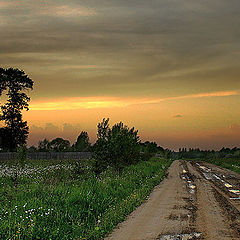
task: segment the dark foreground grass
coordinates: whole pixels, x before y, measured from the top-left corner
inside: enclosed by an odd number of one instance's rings
[[[154,158],[147,162],[142,162],[137,165],[125,168],[122,174],[117,174],[113,170],[109,169],[101,176],[97,178],[90,173],[82,177],[75,178],[72,174],[72,170],[68,170],[59,168],[52,173],[35,175],[31,177],[22,177],[20,182],[15,186],[11,177],[0,177],[0,239],[74,239],[102,239],[106,234],[110,233],[117,224],[125,219],[125,217],[144,201],[150,193],[154,186],[160,182],[166,170],[171,164],[171,160],[162,160]]]
[[[204,161],[212,164],[217,165],[224,168],[234,171],[240,174],[240,159],[201,159]]]

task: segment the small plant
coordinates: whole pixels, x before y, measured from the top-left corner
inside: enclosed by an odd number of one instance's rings
[[[74,179],[78,178],[82,178],[86,179],[93,175],[92,166],[92,162],[90,160],[86,160],[82,159],[81,160],[75,161],[72,165],[72,176]]]
[[[21,145],[23,146],[18,147],[17,152],[17,164],[21,166],[19,167],[23,167],[26,163],[27,159],[27,155],[28,151],[26,146],[25,145]]]
[[[23,145],[17,148],[17,154],[15,162],[15,173],[12,177],[12,180],[15,186],[17,186],[18,182],[20,182],[20,171],[24,166],[26,163],[27,159],[27,155],[28,151],[26,146],[24,145]]]

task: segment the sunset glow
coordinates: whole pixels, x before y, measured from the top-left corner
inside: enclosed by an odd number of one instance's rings
[[[114,98],[76,98],[69,98],[52,101],[36,102],[31,103],[31,110],[39,111],[44,110],[44,111],[49,110],[74,110],[78,109],[107,108],[119,107],[118,108],[139,104],[146,104],[157,103],[165,101],[177,100],[184,99],[205,98],[212,97],[238,96],[240,94],[238,91],[229,91],[221,92],[203,93],[181,96],[165,98],[146,98],[140,99],[134,98],[130,99],[124,98],[120,99]]]
[[[162,1],[120,1],[116,0],[102,1],[79,1],[75,0],[63,1],[30,1],[0,0],[0,63],[3,68],[13,67],[23,69],[34,82],[34,90],[28,93],[31,98],[29,111],[23,113],[30,127],[28,145],[37,145],[38,141],[46,137],[50,139],[61,136],[74,142],[80,131],[88,131],[92,143],[96,140],[96,125],[104,118],[110,118],[111,124],[121,121],[138,129],[142,140],[155,141],[162,146],[177,149],[181,147],[197,147],[218,149],[224,146],[239,146],[240,132],[240,79],[240,62],[239,15],[240,5],[239,1],[189,1],[185,0],[173,1],[166,0]]]

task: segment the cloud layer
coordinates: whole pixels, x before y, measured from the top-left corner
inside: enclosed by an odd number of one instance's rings
[[[178,143],[189,143],[196,140],[195,131],[199,134],[207,129],[213,128],[213,135],[225,136],[224,131],[230,131],[229,126],[238,123],[239,115],[236,110],[239,105],[240,77],[240,0],[203,0],[199,1],[187,0],[87,0],[35,0],[0,0],[0,67],[17,67],[23,69],[35,82],[34,90],[31,95],[30,113],[25,114],[29,123],[36,126],[50,122],[54,124],[57,117],[58,124],[78,122],[84,123],[85,129],[92,122],[92,130],[101,118],[111,116],[117,121],[123,120],[140,127],[145,134],[160,141],[163,134],[166,143],[172,146],[171,141]],[[226,137],[202,139],[202,144],[208,143],[212,140],[224,144]],[[68,113],[72,118],[64,119]],[[232,131],[229,136],[236,138]],[[77,110],[77,115],[69,112]],[[40,132],[46,132],[44,126]],[[185,116],[179,120],[180,115]]]
[[[24,0],[20,1],[0,1],[1,26],[0,64],[6,66],[14,66],[23,68],[35,79],[37,92],[33,96],[37,98],[55,96],[94,96],[98,95],[117,96],[139,96],[149,94],[153,96],[163,96],[185,94],[202,92],[230,90],[240,89],[239,74],[240,43],[239,16],[240,4],[238,0],[218,0],[209,1],[169,0],[159,1],[153,0],[145,1],[141,0],[127,1],[117,0],[99,1],[95,0],[85,1],[71,0],[67,1],[45,0],[36,1]],[[54,92],[50,90],[53,86],[57,86]]]

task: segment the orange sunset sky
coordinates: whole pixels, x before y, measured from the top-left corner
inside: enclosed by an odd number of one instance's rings
[[[24,112],[24,117],[30,127],[28,145],[35,145],[44,138],[52,139],[59,136],[68,139],[73,143],[82,130],[89,132],[91,143],[96,140],[96,125],[104,118],[110,117],[110,124],[122,121],[129,126],[138,129],[142,140],[156,141],[161,146],[176,150],[181,147],[198,147],[205,149],[240,146],[240,0],[147,0],[17,0],[0,0],[0,67],[14,67],[22,69],[34,82],[34,90],[29,93],[31,99],[29,112]]]

